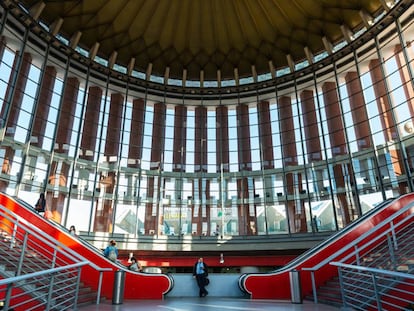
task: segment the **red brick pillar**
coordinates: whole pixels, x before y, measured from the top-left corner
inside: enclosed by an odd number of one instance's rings
[[[296,143],[291,98],[286,96],[282,96],[278,100],[280,115],[281,143],[282,147],[283,163],[284,167],[291,168],[298,166]],[[307,232],[306,221],[306,214],[303,200],[296,200],[302,190],[302,177],[300,172],[285,172],[285,179],[287,195],[287,210],[289,218],[289,227],[291,233],[302,232]],[[296,204],[300,204],[299,208],[297,208]]]
[[[392,115],[392,104],[389,99],[385,82],[385,78],[381,69],[381,62],[377,59],[372,59],[369,64],[369,68],[374,90],[382,128],[385,141],[388,142],[392,142],[398,138],[398,130]],[[393,169],[397,178],[406,174],[404,167],[402,152],[398,149],[396,144],[394,148],[389,148],[388,150],[391,156]],[[403,194],[407,192],[407,183],[404,181],[399,181],[399,193]]]
[[[29,75],[30,68],[32,60],[31,54],[25,52],[22,57],[20,69],[19,67],[20,59],[16,57],[13,64],[12,73],[10,77],[5,95],[5,101],[2,107],[1,114],[1,118],[5,123],[6,130],[5,135],[7,137],[14,137],[18,118],[20,112],[26,86]],[[10,174],[11,167],[14,159],[15,151],[12,147],[5,147],[5,155],[2,167],[2,174]],[[1,180],[0,183],[0,191],[6,192],[9,182]],[[2,46],[2,50],[4,50],[3,44]],[[15,54],[19,56],[19,53]]]
[[[399,44],[395,46],[394,53],[394,57],[395,57],[402,84],[403,89],[405,94],[405,98],[412,118],[411,118],[414,122],[414,88],[413,84],[414,82],[410,76],[408,67],[410,64],[407,64],[404,57],[403,52],[402,46]],[[414,53],[413,48],[410,43],[405,50],[408,55],[411,62],[411,66],[414,59]]]
[[[196,173],[203,173],[207,172],[207,150],[208,147],[207,142],[207,108],[203,107],[196,107],[195,112],[195,156],[194,160],[195,170]],[[202,177],[193,180],[193,198],[191,207],[192,213],[192,233],[198,235],[202,235],[202,224],[207,221],[209,212],[209,210],[204,199],[208,194],[206,193],[207,187],[206,180]]]
[[[185,172],[186,154],[186,130],[187,108],[184,106],[175,106],[174,129],[173,154],[173,172]]]
[[[315,106],[314,95],[312,90],[303,90],[300,95],[302,112],[303,112],[303,126],[306,130],[304,131],[305,135],[306,148],[307,152],[307,159],[308,163],[316,163],[322,161],[322,154],[320,141],[317,115]],[[317,196],[324,195],[323,172],[323,168],[319,168],[316,165],[312,172],[313,188],[314,192]]]
[[[77,78],[71,77],[66,80],[63,97],[62,104],[60,108],[60,115],[57,126],[56,140],[54,150],[55,154],[61,154],[66,155],[68,154],[73,125],[76,108],[78,92],[79,92],[79,82]],[[54,160],[51,165],[48,181],[51,186],[55,188],[60,187],[68,187],[67,181],[70,165],[66,161],[58,160]],[[48,203],[51,202],[49,208],[53,215],[53,219],[60,224],[65,198],[65,193],[58,192],[58,195],[51,193],[47,193],[47,199]]]
[[[363,150],[371,147],[371,135],[365,101],[363,94],[361,83],[357,72],[349,71],[345,76],[346,85],[348,93],[351,110],[351,114],[352,114],[355,132],[358,148],[358,150]]]
[[[145,219],[145,234],[161,234],[161,227],[159,224],[163,224],[163,211],[159,211],[159,200],[162,200],[163,194],[159,192],[162,190],[161,184],[162,158],[165,134],[165,120],[166,108],[164,104],[160,103],[156,103],[154,106],[154,114],[151,153],[151,159],[150,170],[160,172],[159,176],[148,177],[148,182],[147,197],[154,200],[146,204]]]
[[[134,99],[133,102],[132,117],[131,124],[128,157],[129,161],[128,163],[128,167],[132,167],[139,168],[142,156],[143,146],[143,139],[145,116],[145,103],[143,99]]]
[[[216,109],[216,161],[217,167],[216,169],[217,173],[225,173],[229,172],[229,146],[228,123],[228,108],[224,106],[218,106]],[[224,215],[226,215],[225,208],[231,208],[231,206],[226,206],[227,194],[227,184],[226,180],[222,180],[220,175],[219,195],[219,199],[220,205],[218,205],[219,210],[218,214],[220,218],[215,230],[216,234],[220,234],[224,232],[222,226],[226,226]]]
[[[97,135],[99,119],[99,114],[101,107],[102,96],[103,92],[101,88],[95,86],[89,88],[86,108],[84,120],[82,136],[81,141],[81,151],[79,157],[86,160],[93,161],[94,158],[96,142],[98,138]]]
[[[33,124],[31,144],[40,148],[42,147],[47,124],[48,117],[52,98],[54,89],[55,82],[57,73],[56,68],[52,66],[47,66],[41,83],[40,88],[39,98],[37,106]]]
[[[117,173],[116,170],[110,170],[106,172],[101,172],[99,183],[100,191],[104,193],[107,198],[103,198],[102,202],[97,202],[95,214],[94,231],[99,232],[113,232],[113,224],[114,202],[110,197],[113,197],[116,186]],[[124,96],[116,93],[111,95],[110,110],[109,109],[108,123],[104,153],[108,165],[116,167],[119,155],[120,145],[120,138],[122,123],[122,115],[124,104]]]
[[[134,168],[138,170],[141,168],[141,163],[143,148],[143,135],[144,131],[145,111],[145,103],[143,99],[133,99],[132,111],[130,133],[128,151],[128,155],[127,168]],[[133,198],[131,204],[135,204],[138,197],[139,196],[137,187],[138,183],[137,179],[140,178],[134,174],[127,173],[126,176],[128,185],[127,186],[127,198]]]
[[[341,117],[341,111],[335,82],[325,82],[322,86],[329,136],[333,158],[347,154],[348,150],[346,145],[345,132],[344,126]],[[352,167],[348,164],[334,164],[333,166],[335,185],[336,183],[336,188],[345,188],[345,176],[352,174]],[[353,206],[349,206],[346,195],[345,193],[336,193],[337,198],[342,217],[342,225],[344,226],[350,222],[350,210]],[[335,195],[334,191],[332,195]]]
[[[221,168],[225,172],[229,172],[229,147],[228,124],[228,108],[224,106],[220,106],[216,108],[216,125],[217,123],[216,131],[216,154],[217,172],[221,172]]]
[[[259,125],[260,132],[260,136],[259,136],[262,152],[263,163],[262,164],[263,169],[274,169],[274,158],[273,147],[272,134],[270,114],[269,103],[264,101],[258,103]]]
[[[255,191],[253,182],[250,177],[241,177],[237,182],[238,215],[239,225],[239,235],[257,235],[257,226],[256,211],[254,203],[249,203],[254,201],[254,193]],[[251,157],[250,130],[249,119],[249,110],[248,105],[241,104],[237,108],[237,122],[238,144],[239,148],[238,153],[239,167],[239,171],[251,172],[252,168]],[[249,179],[251,180],[249,189]]]

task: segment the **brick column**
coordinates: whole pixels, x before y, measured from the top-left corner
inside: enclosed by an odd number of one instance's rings
[[[22,57],[20,69],[19,67],[20,61],[19,57],[15,57],[12,72],[10,77],[5,95],[5,99],[1,111],[1,120],[4,122],[6,130],[5,136],[14,137],[18,118],[20,111],[29,74],[32,58],[30,53],[24,53]],[[2,166],[2,173],[8,175],[10,174],[11,167],[13,164],[15,151],[12,147],[6,146],[5,149],[5,154]],[[0,191],[6,192],[9,182],[0,179]],[[4,48],[2,44],[2,52],[3,54]],[[15,55],[19,55],[18,51]]]
[[[346,155],[348,151],[347,150],[344,126],[341,117],[341,111],[335,82],[325,82],[322,86],[329,136],[332,151],[332,155],[334,158],[338,156]],[[345,176],[352,174],[352,168],[348,163],[341,164],[333,164],[334,179],[336,188],[345,188]],[[348,204],[347,198],[345,193],[338,193],[336,194],[338,201],[338,207],[341,212],[342,218],[342,224],[345,225],[350,222],[350,211],[353,207]]]
[[[319,134],[318,121],[315,106],[314,95],[312,90],[303,90],[300,94],[302,113],[303,111],[303,126],[306,130],[305,132],[304,130],[306,146],[307,154],[307,159],[308,163],[316,163],[322,161],[322,154]],[[323,173],[323,168],[318,168],[316,165],[316,169],[312,169],[312,174],[313,186],[315,194],[319,196],[324,194]]]
[[[406,67],[410,65],[406,63],[403,53],[402,46],[399,44],[394,47],[394,55],[398,68],[402,84],[403,89],[405,94],[405,99],[407,100],[407,104],[410,112],[411,118],[414,122],[414,93],[412,77],[410,77],[409,69]],[[414,53],[413,48],[410,43],[405,50],[408,55],[411,61],[411,67],[414,59]]]
[[[175,106],[174,129],[173,154],[173,172],[185,172],[186,154],[186,130],[187,108],[184,106]]]
[[[250,206],[249,200],[254,201],[254,186],[253,182],[249,190],[249,177],[241,177],[237,182],[238,215],[239,227],[239,235],[257,235],[257,221],[256,217],[257,215],[255,205]],[[251,156],[250,131],[249,116],[249,109],[247,105],[240,104],[242,105],[237,106],[237,123],[238,144],[239,150],[238,149],[239,170],[240,172],[245,171],[250,173],[252,169]],[[248,195],[252,193],[252,198]]]
[[[306,221],[306,215],[303,200],[295,200],[302,190],[302,175],[298,172],[285,172],[285,185],[287,193],[287,210],[289,218],[289,227],[291,233],[302,232],[307,232]],[[298,166],[296,143],[293,118],[291,98],[286,96],[282,96],[278,100],[280,116],[281,139],[283,162],[284,167],[294,167]],[[296,207],[297,204],[300,204],[299,208]]]
[[[392,103],[390,102],[385,81],[385,78],[381,69],[381,63],[378,59],[374,59],[369,62],[369,68],[372,81],[381,123],[383,131],[384,138],[386,142],[392,142],[398,138],[398,130],[392,115]],[[401,152],[398,148],[398,144],[393,144],[388,150],[391,157],[393,170],[397,178],[406,174],[403,161],[403,156]],[[403,194],[407,192],[407,183],[404,181],[399,181],[399,193]]]
[[[145,219],[145,234],[161,234],[161,227],[159,224],[163,224],[163,217],[162,215],[163,211],[160,211],[158,206],[159,200],[162,200],[162,192],[160,195],[161,187],[161,180],[162,160],[161,156],[163,152],[163,148],[165,136],[165,120],[166,108],[164,104],[160,103],[156,103],[154,106],[154,114],[151,153],[151,159],[150,170],[160,172],[159,176],[152,177],[148,177],[148,182],[147,197],[154,200],[146,204]]]
[[[346,85],[353,119],[355,132],[358,148],[358,150],[363,150],[371,147],[371,135],[365,101],[363,94],[361,83],[357,72],[350,71],[345,76]]]
[[[81,141],[81,150],[79,158],[84,159],[89,161],[93,161],[95,152],[96,152],[95,148],[97,139],[98,139],[97,135],[99,119],[99,115],[102,97],[103,92],[101,88],[95,86],[89,88],[86,108],[84,120],[82,136]]]
[[[207,172],[207,120],[207,108],[203,107],[196,107],[195,112],[195,156],[194,160],[195,170],[196,173],[202,173]],[[208,194],[206,191],[209,186],[207,181],[202,176],[196,180],[193,180],[193,198],[191,207],[192,213],[192,233],[198,235],[202,235],[202,223],[209,220],[209,208],[203,198],[204,193],[206,199]]]
[[[228,122],[228,108],[225,106],[218,106],[216,109],[216,163],[217,165],[216,172],[221,174],[221,172],[225,173],[229,172],[229,145]],[[227,180],[221,180],[222,176],[220,176],[219,189],[220,193],[219,195],[220,205],[217,207],[219,208],[218,215],[221,219],[217,225],[215,230],[217,235],[223,233],[223,229],[225,229],[221,227],[226,225],[224,217],[226,215],[225,208],[231,208],[231,206],[226,206],[227,196]]]
[[[52,66],[47,66],[40,86],[40,91],[36,111],[34,118],[32,133],[31,145],[41,148],[43,144],[43,141],[46,129],[49,112],[54,89],[55,82],[57,73],[56,68]]]
[[[101,173],[99,182],[100,186],[100,191],[102,191],[109,197],[113,196],[114,192],[116,189],[116,180],[117,176],[116,165],[118,160],[120,145],[120,136],[122,124],[122,114],[124,102],[124,97],[120,94],[112,94],[111,98],[106,137],[104,152],[104,156],[109,167],[115,167],[114,169],[102,172]],[[95,214],[94,229],[95,232],[113,232],[113,225],[114,201],[111,199],[103,198],[102,202],[97,202]]]
[[[138,171],[141,167],[141,164],[143,148],[143,135],[144,131],[145,109],[145,103],[143,99],[133,99],[132,111],[130,133],[128,151],[128,155],[127,168],[136,168]],[[139,196],[137,186],[138,183],[137,180],[140,177],[134,177],[134,174],[127,173],[126,176],[128,185],[127,186],[127,198],[131,197],[135,199]]]
[[[79,89],[79,80],[74,77],[66,79],[63,97],[60,115],[57,125],[57,129],[56,140],[54,150],[55,154],[61,154],[66,155],[68,154],[73,125]],[[50,170],[48,181],[50,185],[55,188],[58,187],[67,187],[67,180],[70,167],[70,164],[65,161],[59,160],[53,160]],[[53,214],[53,218],[56,222],[60,223],[66,195],[58,191],[58,195],[50,193],[47,193],[48,202],[51,202],[50,210]]]

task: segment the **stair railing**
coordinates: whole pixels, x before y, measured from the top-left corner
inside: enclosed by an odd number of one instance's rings
[[[338,267],[340,285],[344,308],[350,307],[354,310],[408,310],[412,310],[414,295],[414,275],[400,272],[347,264],[339,262],[332,262],[330,264]]]
[[[78,293],[80,280],[81,268],[89,264],[88,260],[65,266],[7,278],[0,280],[0,296],[4,297],[2,310],[8,311],[13,303],[12,307],[17,309],[32,310],[39,310],[39,308],[43,310],[77,310],[77,305]],[[66,281],[65,283],[56,279],[56,275],[64,276]],[[24,293],[18,290],[24,289]]]
[[[311,274],[311,279],[314,303],[318,303],[317,291],[315,274],[318,270],[334,261],[340,261],[344,262],[352,257],[354,257],[357,263],[361,263],[361,258],[363,258],[366,252],[371,250],[383,240],[391,237],[392,241],[397,241],[396,234],[396,227],[399,231],[403,223],[408,221],[408,225],[414,216],[414,214],[410,214],[397,224],[393,221],[414,207],[414,201],[413,203],[408,204],[359,237],[341,249],[312,267],[303,267],[302,271],[309,271]]]
[[[18,243],[22,243],[23,250],[21,250],[22,256],[19,258],[18,265],[21,266],[24,260],[28,260],[27,256],[23,256],[28,248],[27,240],[29,242],[30,236],[46,246],[49,250],[38,252],[35,248],[30,250],[35,252],[37,256],[41,257],[44,265],[38,268],[44,270],[51,269],[55,269],[57,265],[66,266],[75,263],[87,262],[90,267],[99,273],[99,277],[97,287],[96,305],[100,303],[100,298],[104,272],[109,272],[114,271],[110,268],[102,268],[75,252],[71,249],[57,240],[44,233],[36,227],[31,225],[24,219],[0,204],[0,217],[6,221],[2,224],[4,228],[8,228],[11,233],[9,244],[10,251]],[[24,233],[25,237],[20,239],[20,233]],[[16,265],[16,262],[9,263]],[[49,267],[43,266],[45,265],[49,265]],[[17,268],[17,273],[20,268]]]

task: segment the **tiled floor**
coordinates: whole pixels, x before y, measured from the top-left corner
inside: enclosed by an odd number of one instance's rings
[[[167,298],[163,300],[147,300],[125,301],[121,304],[115,305],[107,302],[96,305],[80,308],[79,311],[133,311],[137,310],[160,311],[228,311],[235,311],[239,310],[244,311],[266,311],[270,310],[275,311],[337,311],[343,309],[321,304],[316,304],[306,301],[301,304],[293,304],[289,302],[270,300],[253,300],[238,298],[225,298],[209,297],[207,298]]]

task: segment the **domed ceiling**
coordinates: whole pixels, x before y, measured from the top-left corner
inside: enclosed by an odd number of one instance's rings
[[[68,38],[78,38],[76,44],[88,51],[95,47],[97,55],[126,67],[130,64],[137,70],[168,78],[194,80],[217,80],[234,79],[258,75],[302,61],[327,49],[328,45],[340,42],[349,34],[368,26],[370,21],[388,8],[386,0],[134,0],[46,0],[42,1],[30,0],[19,1],[40,21],[51,26],[59,25],[59,33]]]

